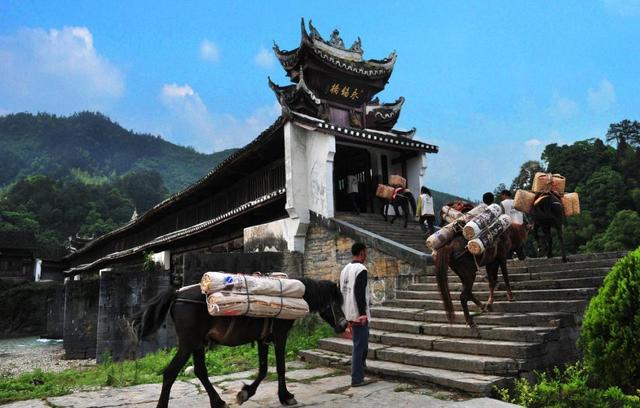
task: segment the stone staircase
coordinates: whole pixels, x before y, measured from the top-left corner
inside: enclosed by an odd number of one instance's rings
[[[353,213],[342,212],[336,214],[335,219],[349,223],[371,232],[424,253],[430,253],[425,246],[425,238],[417,222],[413,217],[410,217],[406,230],[404,227],[404,218],[399,218],[392,225],[390,222],[385,222],[381,214],[362,213],[358,216]],[[393,216],[389,215],[389,221]]]
[[[546,368],[578,358],[576,342],[583,313],[590,299],[597,291],[609,269],[625,253],[603,253],[571,256],[568,263],[561,263],[559,258],[549,259],[529,259],[523,262],[510,261],[510,278],[516,301],[506,301],[503,284],[499,284],[495,303],[489,312],[473,314],[479,330],[475,332],[465,325],[457,296],[461,287],[458,277],[450,271],[449,284],[456,311],[456,320],[453,325],[447,322],[432,269],[405,290],[397,291],[394,299],[372,308],[372,319],[370,323],[370,347],[366,370],[373,374],[414,380],[451,388],[472,394],[491,395],[496,387],[507,386],[515,377],[531,375],[532,371]],[[351,340],[336,337],[322,340],[319,349],[303,351],[300,357],[309,362],[326,365],[350,365]],[[485,301],[489,295],[483,269],[478,275],[474,289],[480,300]],[[470,302],[471,311],[477,310]]]

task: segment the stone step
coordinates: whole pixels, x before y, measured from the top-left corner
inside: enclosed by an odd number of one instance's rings
[[[543,313],[524,313],[472,312],[471,314],[478,325],[524,326],[553,327],[563,327],[576,324],[572,313],[553,312]],[[403,320],[411,320],[423,322],[442,323],[448,323],[445,310],[425,310],[417,308],[400,308],[384,306],[377,306],[371,309],[372,318]],[[464,318],[461,313],[457,313],[455,323],[464,324]]]
[[[480,338],[488,340],[515,341],[535,343],[555,339],[556,335],[554,326],[510,326],[483,324],[483,325],[478,324],[478,329],[474,330],[463,323],[452,324],[435,322],[421,322],[404,320],[372,318],[370,322],[370,328],[376,330],[387,332],[396,332],[437,336],[459,337],[472,338]]]
[[[405,333],[389,332],[377,330],[370,330],[369,341],[375,343],[391,346],[415,348],[417,349],[490,356],[521,359],[539,356],[544,353],[544,343],[492,340],[473,338],[451,338],[447,337]]]
[[[576,300],[580,299],[587,300],[594,296],[597,292],[598,288],[571,288],[569,289],[552,289],[530,290],[512,290],[513,294],[516,301],[525,300]],[[439,291],[396,291],[396,299],[416,299],[441,300],[441,295]],[[489,291],[477,290],[474,285],[473,293],[482,301],[489,297]],[[497,290],[494,294],[494,299],[499,300],[507,300],[506,292]],[[460,292],[450,290],[452,298],[458,299]]]
[[[509,276],[510,282],[514,282],[537,280],[575,279],[593,277],[604,277],[609,272],[610,268],[596,267],[595,268],[573,269],[543,272],[519,272],[509,271]],[[431,274],[419,276],[419,283],[437,283],[434,271]],[[457,275],[450,270],[448,274],[450,283],[459,283],[460,281]],[[484,280],[485,271],[480,271],[480,273],[476,275],[476,280],[480,279]]]
[[[579,313],[583,312],[587,304],[587,300],[555,300],[539,301],[517,300],[512,302],[506,301],[497,301],[492,304],[489,311],[494,312],[517,313],[561,312],[574,313]],[[427,310],[443,310],[443,306],[441,300],[405,299],[397,299],[385,301],[384,306],[405,308],[417,308]],[[461,305],[458,299],[452,298],[453,302],[454,310],[461,311]],[[468,302],[469,309],[475,311],[475,306],[472,302]]]
[[[510,358],[465,354],[392,346],[376,343],[369,343],[368,359],[394,362],[399,363],[433,368],[448,369],[482,374],[501,375],[510,375],[517,374],[519,367],[518,360]],[[350,355],[352,347],[351,339],[335,338],[320,340],[319,349]]]
[[[571,278],[552,280],[526,280],[511,282],[512,290],[538,289],[557,289],[580,288],[599,288],[604,280],[604,276],[593,276],[595,277],[575,278]],[[408,290],[415,291],[438,291],[437,283],[416,283],[409,285]],[[477,276],[473,286],[474,290],[488,290],[489,284],[483,276]],[[458,291],[462,289],[462,284],[459,282],[453,282],[449,281],[449,287],[451,291],[457,290]],[[498,290],[505,290],[505,284],[501,275],[499,273],[499,281],[496,288]]]
[[[508,378],[492,375],[488,375],[425,367],[385,361],[372,360],[367,362],[366,372],[372,374],[389,378],[406,379],[423,383],[427,383],[463,391],[475,395],[490,395],[496,387],[500,388],[505,387],[512,381]],[[314,364],[346,366],[350,366],[350,356],[340,353],[317,349],[300,351],[300,355],[303,360]]]

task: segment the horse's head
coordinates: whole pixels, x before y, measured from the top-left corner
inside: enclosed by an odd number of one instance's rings
[[[348,323],[342,310],[343,299],[342,294],[338,286],[335,282],[324,280],[319,281],[306,278],[299,279],[305,284],[305,293],[304,298],[308,303],[311,312],[316,312],[333,328],[336,333],[341,333],[345,331]]]
[[[343,298],[342,294],[337,284],[332,281],[329,291],[329,298],[326,306],[319,310],[320,315],[327,323],[333,327],[335,332],[339,334],[345,331],[348,323],[342,310]]]

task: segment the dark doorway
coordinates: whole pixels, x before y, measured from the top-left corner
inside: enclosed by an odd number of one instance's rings
[[[372,188],[372,182],[371,157],[369,151],[363,148],[337,144],[334,160],[334,198],[336,211],[344,211],[355,212],[354,206],[348,194],[348,175],[355,176],[357,180],[358,190],[355,200],[360,212],[372,212],[374,192]]]

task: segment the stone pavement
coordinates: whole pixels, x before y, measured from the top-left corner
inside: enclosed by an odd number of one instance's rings
[[[367,386],[356,388],[349,387],[350,376],[341,371],[330,368],[308,368],[301,362],[289,363],[287,374],[289,391],[294,394],[298,402],[298,407],[311,407],[340,408],[353,407],[364,408],[373,406],[398,408],[402,407],[441,408],[513,408],[518,406],[487,398],[465,399],[454,393],[403,383],[380,380]],[[121,388],[106,388],[96,391],[79,392],[65,396],[17,402],[2,406],[2,408],[91,408],[124,407],[147,408],[155,407],[160,391],[160,384],[148,384]],[[169,407],[186,408],[209,407],[209,402],[206,392],[197,379],[186,381],[178,381],[173,385]],[[209,378],[216,389],[231,407],[238,407],[235,397],[244,382],[249,383],[256,372],[253,370]],[[273,381],[276,374],[270,373],[253,397],[242,406],[247,408],[270,407],[281,407],[277,397],[277,381]]]

